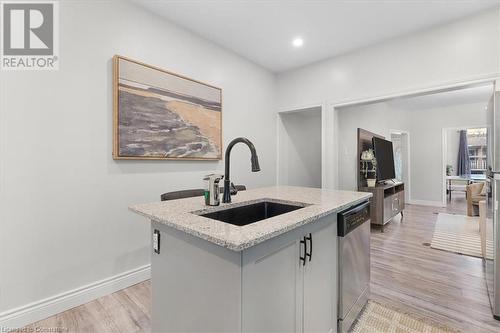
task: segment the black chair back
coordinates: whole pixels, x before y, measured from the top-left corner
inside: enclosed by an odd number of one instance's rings
[[[185,198],[203,196],[204,194],[204,190],[202,189],[191,189],[187,190],[183,190],[170,192],[165,193],[161,195],[161,201],[165,201],[172,200],[181,199]]]
[[[161,195],[161,201],[166,201],[186,198],[202,196],[204,195],[204,190],[202,189],[187,189],[189,190],[184,190],[169,192],[165,193]],[[244,185],[235,185],[236,189],[239,191],[244,191],[246,190],[246,186]],[[223,187],[221,187],[220,190],[221,194],[223,191]]]

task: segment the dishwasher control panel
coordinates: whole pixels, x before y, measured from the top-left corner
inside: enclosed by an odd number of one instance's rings
[[[346,235],[350,232],[355,229],[362,224],[370,219],[370,204],[368,200],[364,202],[339,213],[338,214],[338,236],[342,237]]]

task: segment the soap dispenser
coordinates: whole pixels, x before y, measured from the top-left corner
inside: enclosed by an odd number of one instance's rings
[[[204,194],[205,200],[205,204],[209,206],[218,206],[220,203],[220,198],[219,181],[225,176],[218,174],[209,174],[204,177],[205,185]]]

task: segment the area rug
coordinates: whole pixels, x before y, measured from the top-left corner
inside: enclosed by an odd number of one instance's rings
[[[444,326],[425,321],[415,318],[411,315],[401,312],[373,301],[369,301],[356,323],[351,331],[353,333],[457,333],[458,331]]]
[[[443,213],[439,213],[437,219],[433,236],[431,243],[431,248],[448,251],[470,256],[478,257],[482,257],[481,248],[481,241],[479,229],[479,217],[471,217],[463,215],[456,215]]]

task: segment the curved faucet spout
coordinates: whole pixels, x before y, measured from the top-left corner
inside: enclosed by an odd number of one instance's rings
[[[249,147],[251,154],[251,171],[256,172],[260,171],[260,167],[256,150],[252,142],[246,138],[242,137],[238,137],[231,141],[228,145],[226,149],[225,156],[225,166],[224,187],[223,202],[227,203],[231,202],[231,198],[230,189],[231,185],[230,176],[230,157],[231,151],[234,145],[241,142],[245,144]]]

